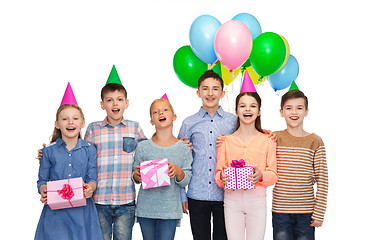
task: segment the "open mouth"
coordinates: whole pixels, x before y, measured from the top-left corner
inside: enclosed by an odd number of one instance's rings
[[[300,118],[296,116],[293,116],[289,118],[292,120],[298,120]]]
[[[242,116],[245,118],[251,118],[253,115],[254,114],[248,113],[247,113]]]
[[[112,112],[115,113],[115,114],[120,112],[120,109],[112,109]]]
[[[65,129],[69,132],[72,132],[77,129],[74,127],[68,127]]]
[[[166,118],[165,117],[161,117],[160,119],[159,117],[159,122],[165,122],[166,120]]]

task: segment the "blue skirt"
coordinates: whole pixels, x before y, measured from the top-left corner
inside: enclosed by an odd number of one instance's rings
[[[41,214],[35,235],[35,239],[40,240],[66,240],[70,239],[87,240],[102,240],[103,237],[95,204],[92,198],[88,198],[86,201],[86,206],[80,207],[70,208],[55,210],[51,210],[49,206],[45,205]]]

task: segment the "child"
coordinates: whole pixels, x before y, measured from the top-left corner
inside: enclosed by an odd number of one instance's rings
[[[318,135],[306,132],[303,128],[303,122],[308,113],[308,100],[304,93],[298,90],[291,90],[282,96],[280,113],[285,119],[287,126],[286,130],[277,132],[277,156],[279,180],[273,190],[272,218],[273,224],[273,235],[275,240],[296,239],[314,239],[314,231],[315,227],[321,227],[323,222],[326,206],[328,187],[328,175],[324,142]],[[317,186],[316,199],[314,196],[314,189],[313,185],[317,181]]]
[[[35,239],[99,239],[103,238],[94,201],[91,197],[96,187],[97,176],[96,169],[96,148],[80,138],[80,131],[84,126],[85,122],[82,110],[76,105],[64,104],[59,107],[56,116],[55,127],[50,145],[43,149],[43,156],[40,161],[39,174],[39,179],[37,183],[38,188],[41,195],[41,202],[45,204],[36,230]],[[53,210],[47,205],[47,181],[52,181],[73,178],[82,177],[85,184],[83,184],[86,201],[86,206]]]
[[[105,240],[110,240],[114,235],[114,239],[123,239],[128,240],[132,238],[132,230],[135,219],[135,188],[131,176],[134,150],[139,142],[146,139],[139,123],[124,119],[122,115],[129,105],[125,88],[120,83],[108,83],[101,89],[101,108],[106,111],[107,117],[102,121],[94,122],[89,125],[85,134],[85,140],[92,143],[97,149],[98,155],[97,163],[98,171],[98,187],[94,196],[102,230]],[[111,79],[113,73],[119,79],[114,66],[108,80]]]
[[[162,99],[157,99],[152,103],[150,108],[151,124],[155,126],[156,132],[151,139],[140,143],[137,147],[134,158],[133,171],[133,177],[137,184],[141,182],[140,171],[140,162],[150,160],[167,158],[168,162],[170,182],[169,186],[146,189],[140,188],[137,200],[137,215],[144,240],[152,239],[163,240],[173,240],[175,235],[176,227],[182,217],[182,209],[180,195],[180,188],[185,186],[189,183],[191,176],[191,171],[192,157],[190,148],[180,142],[172,133],[173,123],[177,118],[169,101]]]
[[[219,105],[219,100],[226,94],[223,90],[224,85],[221,77],[211,70],[207,71],[199,78],[197,94],[202,100],[202,106],[199,111],[195,114],[186,118],[183,122],[179,133],[178,138],[186,137],[193,145],[193,163],[192,167],[193,175],[188,187],[187,197],[184,189],[181,190],[181,194],[183,210],[186,214],[189,208],[192,234],[195,240],[204,240],[211,239],[211,224],[210,219],[213,218],[213,240],[223,240],[227,239],[224,222],[224,211],[223,204],[224,190],[215,184],[216,155],[216,137],[222,134],[233,134],[236,121],[236,117],[232,114],[224,111]]]
[[[265,228],[266,224],[266,187],[272,185],[277,182],[278,178],[276,166],[276,143],[265,134],[263,132],[261,128],[260,114],[261,100],[259,96],[256,92],[245,92],[239,94],[236,99],[236,108],[237,122],[236,131],[232,134],[225,137],[223,144],[218,148],[217,155],[216,181],[219,187],[224,187],[228,181],[228,176],[224,174],[224,168],[229,167],[232,160],[237,160],[244,159],[246,163],[255,165],[253,174],[249,176],[249,180],[256,185],[255,189],[249,190],[235,189],[237,190],[225,190],[224,199],[225,222],[226,226],[227,234],[229,240],[238,239],[245,239],[245,227],[246,229],[246,240],[264,239]]]

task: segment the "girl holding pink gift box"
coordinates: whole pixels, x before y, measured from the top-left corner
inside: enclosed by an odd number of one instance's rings
[[[51,144],[43,149],[43,155],[40,163],[37,186],[41,197],[41,202],[45,204],[42,211],[35,235],[35,239],[41,240],[45,239],[60,240],[68,239],[89,240],[99,240],[103,239],[96,208],[92,196],[96,188],[97,176],[97,155],[95,147],[80,138],[80,130],[84,127],[85,121],[81,108],[77,105],[69,83],[61,105],[58,110],[56,115],[55,128],[52,137]],[[68,180],[62,189],[49,189],[54,195],[58,194],[64,199],[70,203],[71,207],[55,210],[53,210],[47,205],[49,200],[51,204],[52,199],[47,197],[47,182],[61,180]],[[86,199],[86,206],[72,207],[72,200],[75,195],[72,184],[68,181],[80,177],[83,179],[83,194]]]
[[[245,231],[247,240],[260,240],[264,239],[266,220],[266,187],[272,185],[277,182],[278,178],[276,166],[276,143],[262,132],[260,116],[261,99],[255,91],[240,93],[236,99],[236,107],[237,123],[236,130],[233,134],[225,136],[224,142],[217,148],[217,158],[216,181],[219,187],[224,187],[229,180],[229,176],[224,173],[226,167],[230,167],[232,160],[239,160],[244,159],[246,163],[254,166],[254,173],[248,176],[248,180],[252,181],[256,189],[225,189],[224,198],[224,203],[225,223],[228,240],[245,239]]]
[[[144,240],[170,240],[174,239],[176,229],[182,217],[182,208],[180,196],[180,189],[188,184],[192,175],[191,171],[192,155],[190,148],[177,139],[172,133],[173,123],[177,118],[170,103],[164,99],[158,99],[153,102],[150,108],[151,124],[155,126],[156,132],[151,139],[139,143],[136,149],[133,166],[133,178],[137,184],[142,182],[140,168],[140,163],[146,161],[151,161],[150,163],[156,164],[156,161],[150,160],[164,159],[168,160],[168,168],[167,173],[170,178],[170,185],[157,187],[144,189],[141,185],[138,195],[136,213]],[[159,177],[153,174],[154,182]],[[144,171],[144,164],[142,167],[142,174]]]

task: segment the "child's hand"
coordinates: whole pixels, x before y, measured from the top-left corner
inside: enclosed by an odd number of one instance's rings
[[[183,137],[179,140],[183,141],[184,144],[187,144],[188,148],[189,146],[192,152],[193,149],[193,146],[191,142],[185,137]]]
[[[85,190],[83,190],[85,198],[89,198],[92,197],[93,193],[94,192],[96,188],[96,184],[92,182],[90,182],[86,184],[85,182],[83,185],[83,189]]]
[[[40,161],[43,155],[42,153],[42,149],[38,149],[38,156],[35,158],[38,159]],[[44,142],[42,145],[43,147],[47,145],[45,143]]]
[[[184,214],[188,214],[188,202],[182,202],[182,209]]]
[[[40,190],[41,196],[40,200],[43,204],[47,205],[47,187],[46,185],[42,185],[41,187],[40,185]]]
[[[223,183],[224,186],[226,186],[228,182],[229,181],[230,181],[229,177],[231,176],[225,174],[225,171],[224,171],[226,167],[224,165],[222,168],[221,175],[221,179]]]
[[[134,180],[138,183],[141,183],[142,182],[140,174],[140,167],[138,164],[135,168],[135,170],[133,176]]]
[[[310,226],[313,227],[322,227],[323,223],[322,221],[316,220],[313,219],[311,222]]]
[[[217,147],[221,146],[225,139],[225,134],[221,134],[223,135],[218,136],[216,140],[216,145]]]
[[[268,134],[268,137],[275,141],[277,141],[277,137],[276,133],[269,130],[263,130],[265,129],[261,130],[264,132],[262,133]]]
[[[168,167],[169,169],[168,173],[170,178],[174,178],[173,177],[177,176],[177,181],[179,182],[183,179],[185,175],[181,167],[180,167],[173,163],[168,163]]]
[[[261,180],[263,176],[261,170],[259,169],[255,166],[254,169],[254,174],[252,174],[248,176],[248,180],[253,182],[254,185]]]

